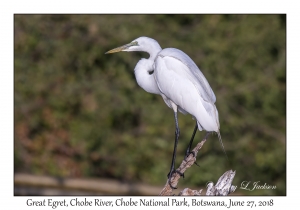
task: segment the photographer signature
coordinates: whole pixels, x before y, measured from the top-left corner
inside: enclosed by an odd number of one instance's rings
[[[265,185],[260,185],[260,181],[253,182],[251,186],[251,181],[243,181],[241,184],[240,190],[241,189],[242,189],[250,191],[257,190],[255,189],[260,190],[270,189],[272,190],[276,189],[276,186],[273,186],[266,183],[263,184]]]

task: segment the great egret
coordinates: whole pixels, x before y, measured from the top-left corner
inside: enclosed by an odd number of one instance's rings
[[[148,92],[161,95],[165,103],[174,111],[175,123],[176,127],[174,148],[170,172],[168,175],[169,180],[173,172],[176,172],[183,176],[180,172],[174,170],[174,167],[176,155],[176,150],[180,132],[178,122],[177,112],[179,111],[184,114],[188,113],[191,114],[196,121],[196,125],[191,139],[186,152],[186,156],[190,154],[192,144],[197,128],[201,131],[206,130],[208,134],[213,131],[217,133],[224,152],[226,155],[220,133],[220,128],[217,109],[215,105],[216,99],[215,95],[208,82],[198,67],[189,56],[179,49],[171,48],[162,49],[156,40],[146,37],[139,37],[130,43],[106,52],[106,54],[119,52],[122,51],[143,51],[149,53],[150,57],[148,59],[142,58],[137,64],[134,71],[138,85]]]

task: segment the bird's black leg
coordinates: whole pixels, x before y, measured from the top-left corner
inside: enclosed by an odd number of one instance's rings
[[[195,153],[192,151],[191,153],[191,149],[193,141],[194,138],[198,128],[197,121],[196,122],[196,123],[192,136],[187,149],[186,151],[185,158],[187,158],[189,154],[191,154],[192,153],[195,158]]]
[[[178,141],[180,133],[180,131],[178,123],[177,112],[175,111],[174,113],[176,129],[175,130],[175,140],[173,154],[171,166],[170,172],[168,174],[169,183],[171,188],[176,189],[176,187],[173,187],[170,182],[170,178],[171,178],[173,173],[175,172],[181,175],[182,176],[184,175],[178,171],[175,171],[175,165],[176,153]]]
[[[195,156],[195,155],[194,151],[191,151],[191,149],[193,141],[194,138],[198,128],[198,126],[197,121],[191,138],[190,142],[186,151],[185,157],[185,161],[187,157],[191,154],[193,154],[194,158]],[[211,132],[206,132],[206,134],[204,138],[205,139],[207,139]],[[195,161],[194,163],[198,166],[199,166]]]
[[[207,140],[208,136],[213,132],[208,132],[207,130],[205,137],[203,138]]]

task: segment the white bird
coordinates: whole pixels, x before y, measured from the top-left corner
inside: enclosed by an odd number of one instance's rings
[[[161,95],[165,103],[174,111],[175,123],[176,127],[175,134],[175,141],[171,168],[168,176],[169,180],[173,172],[176,172],[183,176],[180,172],[174,170],[174,166],[176,155],[176,150],[180,131],[178,123],[177,112],[179,111],[184,114],[188,113],[191,114],[196,121],[196,125],[186,153],[186,157],[190,152],[194,136],[198,128],[200,131],[205,130],[208,134],[213,131],[217,133],[224,152],[226,155],[220,133],[220,127],[218,113],[217,109],[215,105],[216,99],[215,95],[208,82],[200,70],[190,57],[181,50],[174,48],[168,48],[162,49],[156,40],[146,37],[139,37],[130,43],[106,52],[106,54],[124,51],[143,51],[149,53],[150,57],[148,59],[142,58],[136,65],[134,72],[138,85],[146,91],[150,93]]]

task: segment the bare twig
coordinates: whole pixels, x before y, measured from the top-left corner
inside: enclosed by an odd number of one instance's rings
[[[198,152],[206,141],[206,139],[204,139],[200,142],[199,142],[193,150],[195,156],[191,153],[188,157],[184,159],[177,170],[178,171],[181,173],[183,173],[190,167],[195,163],[197,154]],[[170,183],[169,185],[169,183],[168,179],[163,189],[160,193],[159,195],[171,195],[172,193],[172,188],[171,188],[170,184],[172,185],[172,186],[176,187],[180,177],[179,173],[173,173],[171,178],[170,179]]]
[[[213,182],[210,182],[207,186],[207,190],[206,195],[227,195],[235,191],[236,187],[231,185],[234,177],[235,175],[235,171],[229,170],[222,175],[215,186],[213,186]],[[191,153],[188,157],[183,160],[179,167],[176,171],[183,173],[190,167],[195,163],[197,154],[198,152],[206,141],[206,139],[204,139],[200,142],[199,142],[193,150],[195,156]],[[180,178],[180,174],[178,173],[173,173],[169,184],[169,180],[168,179],[166,183],[159,195],[166,196],[168,196],[172,194],[172,188],[170,185],[176,187]],[[187,188],[186,188],[180,192],[179,195],[183,196],[192,195],[201,195],[202,189],[198,191]]]

